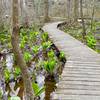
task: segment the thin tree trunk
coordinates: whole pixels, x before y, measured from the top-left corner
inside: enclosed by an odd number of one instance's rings
[[[74,21],[77,22],[79,12],[78,11],[79,4],[79,0],[74,0]]]
[[[92,5],[93,5],[92,10],[91,23],[91,30],[93,30],[93,23],[95,10],[95,3],[94,5],[95,1],[93,0]]]
[[[2,0],[0,0],[0,30],[1,32],[4,27],[4,22],[3,18],[4,16],[4,12],[3,5],[4,5]]]
[[[22,0],[23,2],[23,7],[22,5],[23,9],[23,13],[22,11],[24,19],[23,22],[24,25],[27,29],[29,26],[29,20],[28,9],[27,5],[28,1],[26,0]]]
[[[44,0],[44,22],[48,22],[49,20],[49,4],[48,0]]]
[[[71,21],[71,0],[67,0],[67,9],[68,17],[68,21]]]
[[[13,17],[12,15],[13,21],[13,26],[12,39],[11,44],[12,42],[13,52],[14,54],[19,67],[20,67],[22,73],[22,77],[24,82],[25,96],[26,97],[25,100],[34,100],[33,92],[32,85],[29,74],[28,73],[26,64],[23,58],[23,56],[21,50],[19,46],[19,32],[18,17],[18,0],[13,0]]]
[[[83,42],[87,43],[86,42],[86,32],[84,20],[83,15],[83,10],[82,3],[83,5],[82,1],[84,0],[80,0],[80,14],[82,22],[82,26],[83,30],[82,34],[83,38]]]

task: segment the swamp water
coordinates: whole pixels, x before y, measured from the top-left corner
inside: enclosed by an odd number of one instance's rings
[[[59,72],[60,73],[56,72],[55,76],[47,76],[47,78],[42,70],[38,73],[40,74],[36,74],[35,78],[35,82],[37,83],[40,88],[45,87],[45,89],[43,93],[40,93],[42,94],[34,99],[37,100],[52,100],[55,94],[55,91],[57,87],[57,83],[59,82],[59,74],[60,76],[64,66],[64,63],[60,62],[60,67],[59,65],[60,69],[59,67]],[[22,78],[20,75],[15,81],[14,77],[13,73],[12,73],[10,79],[10,80],[6,85],[6,91],[7,91],[9,96],[18,96],[22,99],[20,100],[24,100],[24,87]],[[6,67],[10,72],[13,72],[14,63],[13,59],[13,55],[11,54],[7,54],[6,57]]]

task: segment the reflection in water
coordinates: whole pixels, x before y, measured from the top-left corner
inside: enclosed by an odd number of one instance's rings
[[[37,100],[52,100],[53,96],[54,98],[55,89],[57,88],[56,85],[56,84],[59,80],[59,75],[61,75],[63,69],[62,65],[63,66],[61,62],[60,66],[57,71],[59,72],[56,72],[55,76],[49,76],[45,78],[45,76],[43,72],[42,71],[41,69],[39,73],[40,74],[36,74],[36,79],[35,77],[36,81],[35,79],[36,82],[39,86],[41,89],[44,85],[45,87],[45,91],[41,94],[39,99]],[[14,78],[14,76],[12,72],[11,74],[10,81],[8,86],[7,87],[7,91],[8,91],[12,94],[8,94],[11,96],[12,95],[17,95],[22,99],[20,100],[24,100],[23,98],[25,94],[24,93],[24,86],[22,78],[19,77],[16,81]],[[10,54],[6,56],[6,64],[7,68],[11,73],[13,70],[14,63],[13,59],[13,56],[14,55]],[[31,68],[33,68],[32,66]],[[33,73],[32,71],[31,73]]]
[[[15,87],[16,83],[14,82],[10,82],[9,84],[10,90],[11,88],[10,96],[17,96],[20,89],[20,87],[19,87],[15,89]]]
[[[6,63],[7,69],[11,72],[13,69],[13,63],[14,65],[13,59],[13,55],[12,54],[8,54],[7,56],[6,54]]]
[[[45,86],[45,91],[40,95],[40,99],[38,100],[52,100],[53,94],[54,93],[56,88],[58,88],[56,86],[56,82],[54,78],[55,77],[50,77],[50,76],[47,78],[46,78],[41,74],[39,74],[38,76],[37,74],[36,81],[38,84],[40,88],[44,86]]]
[[[44,83],[45,78],[42,74],[38,74],[36,77],[36,81],[38,84],[40,88],[44,87],[45,81]],[[39,100],[44,100],[45,95],[44,92],[40,95],[40,97],[41,99]]]
[[[20,89],[18,95],[21,99],[22,100],[23,100],[24,94],[24,87],[23,80],[21,78],[17,84],[16,83],[16,88],[20,87]]]
[[[51,80],[45,79],[45,87],[46,85],[45,92],[45,100],[52,100],[52,95],[56,88],[58,88],[56,86],[56,82],[52,77]]]

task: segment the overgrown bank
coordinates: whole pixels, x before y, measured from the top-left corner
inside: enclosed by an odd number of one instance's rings
[[[98,21],[96,21],[92,22],[92,30],[91,27],[91,21],[89,20],[85,20],[86,33],[85,40],[86,38],[85,42],[86,40],[86,45],[97,52],[100,53],[100,22]],[[69,23],[71,24],[67,23],[63,24],[65,25],[61,25],[60,29],[67,33],[71,35],[75,38],[84,43],[83,35],[82,34],[83,30],[82,27],[81,20],[78,20],[81,22],[73,23]]]
[[[59,75],[61,74],[64,64],[66,61],[64,54],[64,53],[59,51],[58,49],[52,42],[49,38],[48,33],[42,32],[42,30],[39,31],[32,27],[28,28],[28,29],[21,27],[20,30],[20,41],[19,45],[21,49],[24,59],[27,65],[27,69],[30,74],[31,78],[31,80],[34,92],[36,98],[35,98],[36,100],[40,98],[45,98],[45,100],[48,100],[54,91],[56,87],[56,81],[57,83],[59,79]],[[20,97],[23,100],[24,96],[25,98],[24,91],[24,87],[22,78],[22,74],[20,68],[20,66],[18,66],[17,62],[14,56],[12,51],[11,40],[11,35],[9,32],[5,31],[0,33],[0,47],[1,45],[0,52],[0,62],[2,63],[1,66],[2,77],[0,77],[0,82],[1,98],[10,98],[10,99],[15,97],[16,98]]]

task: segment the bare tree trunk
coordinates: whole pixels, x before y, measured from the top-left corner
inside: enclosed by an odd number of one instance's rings
[[[48,0],[44,0],[44,22],[48,22],[49,20],[49,1]]]
[[[3,2],[4,1],[0,0],[0,32],[4,27],[4,23],[3,19],[4,15],[3,17],[4,14],[3,3]]]
[[[79,5],[79,0],[74,0],[74,21],[77,22],[78,17],[79,13],[78,9]]]
[[[67,9],[68,17],[68,21],[72,20],[71,19],[71,0],[67,0]]]
[[[84,0],[80,0],[80,14],[82,22],[82,26],[83,30],[82,34],[83,38],[83,42],[87,43],[86,42],[86,32],[84,20],[83,15],[83,10],[82,3],[83,5],[82,1]]]
[[[93,23],[95,10],[95,3],[94,5],[95,1],[96,0],[93,0],[92,2],[93,8],[92,6],[92,10],[91,23],[91,30],[93,30]]]
[[[20,67],[22,73],[22,77],[24,82],[25,96],[26,97],[25,100],[34,100],[33,92],[32,85],[29,74],[27,70],[27,67],[25,62],[23,58],[23,56],[21,50],[19,46],[19,32],[18,17],[18,0],[13,0],[13,17],[12,15],[13,21],[13,26],[12,39],[11,44],[12,42],[13,51],[17,62],[19,67]]]
[[[29,21],[28,10],[27,5],[28,1],[24,0],[20,0],[21,13],[22,20],[22,24],[26,27],[29,27]]]

